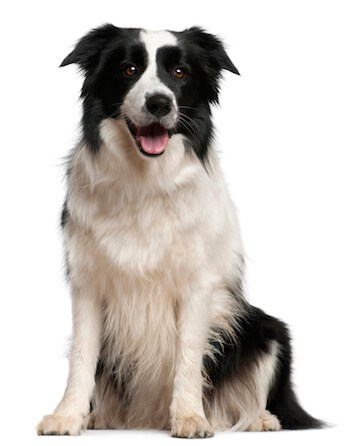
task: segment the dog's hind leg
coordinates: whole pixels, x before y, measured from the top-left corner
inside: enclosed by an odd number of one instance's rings
[[[216,429],[251,430],[279,430],[280,428],[297,429],[321,427],[322,423],[312,417],[301,408],[294,393],[291,382],[291,345],[288,327],[282,322],[266,314],[259,309],[246,304],[246,309],[238,325],[233,331],[235,336],[227,336],[220,334],[221,341],[211,340],[215,358],[204,358],[204,369],[208,379],[209,385],[206,396],[208,417]]]

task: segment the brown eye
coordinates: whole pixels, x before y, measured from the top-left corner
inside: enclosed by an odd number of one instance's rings
[[[126,76],[131,77],[137,74],[138,71],[136,66],[132,65],[130,65],[125,68],[124,72]]]
[[[185,74],[185,72],[184,68],[180,67],[176,67],[174,71],[174,75],[177,79],[181,79],[184,78]]]

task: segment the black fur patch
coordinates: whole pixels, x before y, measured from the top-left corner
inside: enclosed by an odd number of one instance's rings
[[[280,325],[275,338],[278,342],[279,348],[279,366],[276,377],[270,390],[267,405],[267,410],[277,415],[284,429],[300,429],[321,428],[325,426],[325,423],[314,418],[303,409],[299,403],[292,384],[292,354],[291,341],[288,328],[284,323],[278,321]]]
[[[234,327],[235,337],[235,342],[230,334],[222,333],[218,333],[220,340],[210,340],[215,352],[214,358],[204,357],[204,368],[211,383],[216,388],[224,384],[243,369],[251,367],[254,363],[258,361],[262,355],[270,352],[271,342],[272,339],[277,340],[280,336],[279,332],[282,326],[278,320],[266,315],[263,311],[259,309],[244,303],[245,309],[245,315],[239,322],[239,327]]]
[[[227,70],[236,74],[240,74],[229,58],[221,41],[214,36],[197,27],[193,27],[181,32],[174,33],[179,43],[175,53],[165,49],[163,56],[168,68],[174,68],[179,65],[185,68],[186,76],[181,81],[181,94],[177,94],[177,90],[174,86],[174,79],[169,86],[176,94],[181,116],[177,132],[184,134],[198,157],[201,161],[205,161],[209,147],[212,142],[214,134],[211,116],[210,105],[214,103],[218,104],[219,85],[222,70]]]
[[[97,152],[100,146],[99,125],[103,119],[110,117],[119,118],[121,104],[126,94],[142,73],[147,64],[147,56],[144,48],[139,39],[139,29],[120,28],[107,24],[90,32],[80,40],[73,51],[64,60],[60,66],[65,66],[72,63],[78,64],[85,74],[85,79],[81,93],[83,100],[83,114],[82,123],[84,139],[93,153]],[[124,68],[130,64],[135,64],[140,67],[139,75],[129,78],[124,75]]]
[[[261,310],[242,301],[245,308],[245,315],[239,322],[239,327],[235,327],[235,342],[230,335],[219,333],[222,343],[212,339],[211,343],[216,351],[214,360],[206,356],[203,360],[203,367],[214,389],[232,381],[236,375],[245,370],[249,371],[253,364],[257,362],[263,354],[269,353],[271,346],[271,341],[276,341],[278,345],[278,366],[274,380],[268,396],[267,409],[278,417],[284,429],[298,429],[321,428],[323,423],[309,415],[300,405],[293,389],[291,381],[292,369],[291,371],[292,356],[291,341],[287,325],[279,320],[266,314]]]

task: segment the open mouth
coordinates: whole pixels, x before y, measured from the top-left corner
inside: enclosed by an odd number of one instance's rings
[[[129,121],[127,123],[130,131],[134,138],[141,153],[146,156],[153,157],[159,156],[164,153],[167,143],[171,135],[170,134],[169,130],[164,127],[158,123],[154,123],[150,125],[142,127],[138,127]]]

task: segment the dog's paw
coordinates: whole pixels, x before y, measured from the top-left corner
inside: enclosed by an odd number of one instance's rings
[[[172,424],[171,435],[172,437],[185,438],[207,438],[213,436],[213,432],[209,424],[206,419],[202,417],[197,415],[192,415],[194,416],[180,417],[175,419]]]
[[[249,426],[248,430],[251,431],[259,432],[266,431],[276,431],[281,430],[281,425],[277,417],[269,412],[270,411],[265,410],[262,415]]]
[[[37,427],[37,431],[38,435],[79,435],[82,428],[83,422],[83,418],[80,416],[64,416],[54,414],[48,415],[43,418]]]

